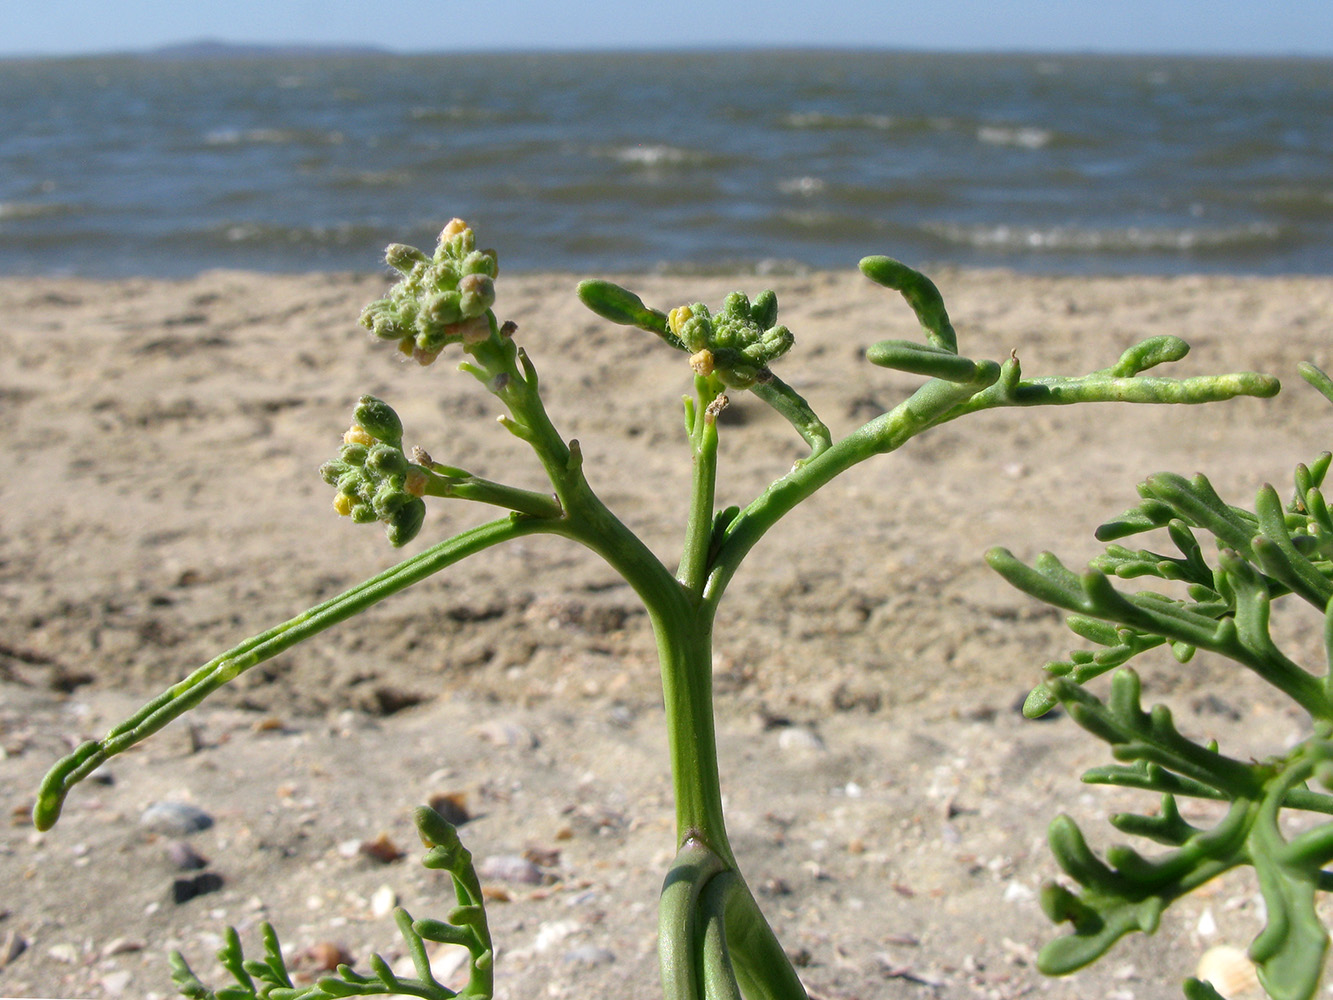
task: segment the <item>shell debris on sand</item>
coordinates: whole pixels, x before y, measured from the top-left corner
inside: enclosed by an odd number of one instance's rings
[[[1244,951],[1233,946],[1221,945],[1209,949],[1201,956],[1196,971],[1197,978],[1207,981],[1227,1000],[1243,1000],[1251,997],[1258,998],[1264,995],[1259,983],[1256,967]]]

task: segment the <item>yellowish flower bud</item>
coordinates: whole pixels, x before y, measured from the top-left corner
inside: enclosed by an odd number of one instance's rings
[[[340,493],[335,496],[333,504],[335,511],[341,516],[350,516],[353,499],[344,493]]]
[[[364,428],[357,424],[353,424],[343,435],[343,440],[344,444],[361,444],[369,447],[374,445],[377,441]]]
[[[692,355],[689,359],[691,369],[699,376],[707,376],[712,374],[714,370],[714,357],[711,351],[704,349]]]
[[[444,227],[440,235],[440,241],[447,240],[457,235],[470,227],[462,219],[455,217]]]
[[[668,329],[679,338],[681,326],[693,316],[692,309],[688,306],[682,306],[672,309],[668,314]]]

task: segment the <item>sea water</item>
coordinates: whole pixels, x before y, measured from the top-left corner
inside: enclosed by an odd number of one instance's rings
[[[1077,273],[1333,273],[1333,60],[817,52],[779,51],[690,53],[271,56],[197,59],[138,56],[0,61],[0,274],[178,275],[219,267],[288,271],[373,269],[389,241],[433,245],[434,234],[452,215],[467,218],[508,268],[575,271],[846,268],[869,252],[911,261]]]

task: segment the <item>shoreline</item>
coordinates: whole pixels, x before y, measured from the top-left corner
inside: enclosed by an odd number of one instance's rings
[[[676,281],[730,279],[789,281],[855,271],[858,257],[849,257],[845,266],[828,267],[804,264],[793,260],[767,258],[745,264],[720,263],[715,265],[662,262],[650,267],[634,269],[583,269],[502,267],[501,274],[506,281],[573,275],[581,278],[608,276],[651,281]],[[1261,272],[1200,269],[1034,269],[1004,264],[978,264],[899,258],[925,274],[1002,274],[1025,280],[1193,280],[1333,280],[1333,273],[1310,271]],[[359,279],[377,276],[392,278],[393,272],[386,266],[359,268],[319,267],[275,269],[218,265],[179,274],[148,273],[89,274],[54,271],[24,272],[0,272],[0,283],[39,281],[104,283],[141,282],[183,283],[221,275],[282,279],[319,276]],[[883,254],[872,246],[861,256]]]

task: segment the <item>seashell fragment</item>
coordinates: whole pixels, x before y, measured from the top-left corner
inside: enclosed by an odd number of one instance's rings
[[[378,919],[388,916],[398,904],[399,900],[396,891],[390,886],[384,883],[373,894],[370,902],[371,914]]]
[[[1209,949],[1201,956],[1196,971],[1197,978],[1207,981],[1227,1000],[1239,1000],[1246,997],[1258,997],[1262,995],[1255,965],[1244,951],[1233,946],[1220,945]]]
[[[163,801],[150,804],[140,815],[140,824],[152,831],[174,837],[183,837],[210,828],[214,822],[213,817],[203,810],[188,803],[176,801]]]
[[[545,881],[545,876],[541,869],[532,861],[519,855],[497,855],[483,858],[476,866],[476,872],[481,879],[521,884],[538,885]]]

